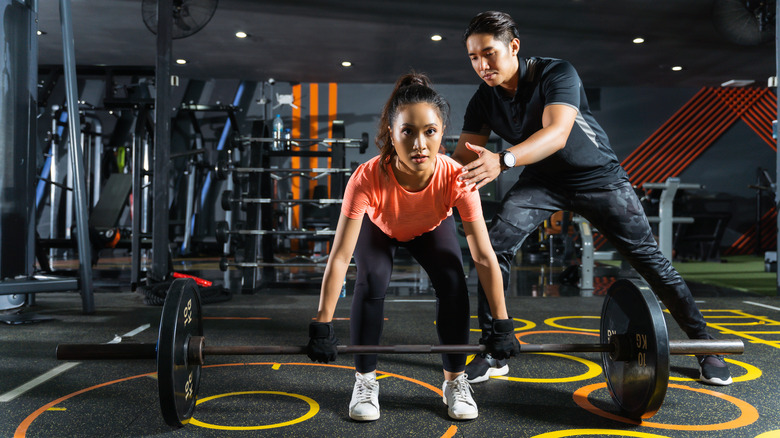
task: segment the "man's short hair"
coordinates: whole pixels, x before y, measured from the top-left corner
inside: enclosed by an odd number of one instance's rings
[[[474,34],[490,34],[496,39],[508,45],[515,38],[519,38],[519,33],[516,24],[510,15],[506,13],[498,11],[485,11],[475,16],[470,22],[463,36],[463,40],[464,46],[469,37]]]

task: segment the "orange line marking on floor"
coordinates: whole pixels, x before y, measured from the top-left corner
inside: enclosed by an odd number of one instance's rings
[[[449,438],[454,437],[458,430],[456,426],[452,425],[445,433],[446,434],[442,435],[442,438]]]
[[[748,403],[735,397],[707,389],[695,388],[677,384],[668,384],[669,388],[683,389],[710,395],[728,401],[740,409],[740,416],[733,420],[721,423],[697,425],[673,424],[668,424],[634,420],[605,411],[592,404],[588,399],[588,395],[594,391],[607,387],[607,383],[596,383],[578,389],[573,395],[574,402],[585,410],[601,417],[630,424],[639,425],[647,427],[671,430],[702,431],[713,431],[735,429],[749,425],[757,421],[759,417],[757,409]]]
[[[44,405],[36,410],[22,421],[14,433],[14,437],[17,438],[25,437],[30,424],[39,416],[44,412],[64,401],[83,393],[102,387],[118,383],[157,373],[146,373],[144,374],[128,377],[106,382],[68,394]]]

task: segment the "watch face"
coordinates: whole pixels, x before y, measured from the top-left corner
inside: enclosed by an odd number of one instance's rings
[[[514,167],[516,161],[514,155],[507,151],[503,151],[502,156],[503,162],[506,167]]]

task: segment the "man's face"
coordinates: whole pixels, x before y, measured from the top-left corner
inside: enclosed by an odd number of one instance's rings
[[[502,85],[508,88],[516,87],[516,76],[518,69],[517,55],[519,48],[519,39],[513,39],[508,45],[488,34],[472,34],[467,39],[466,44],[467,52],[476,73],[490,86]]]

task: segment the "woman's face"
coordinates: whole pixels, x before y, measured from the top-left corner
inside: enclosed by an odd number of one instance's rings
[[[435,160],[441,144],[444,130],[444,125],[435,107],[427,103],[418,103],[404,106],[399,109],[394,121],[390,127],[392,143],[398,158],[395,167],[405,173],[419,174],[422,179],[431,175],[435,168]]]

